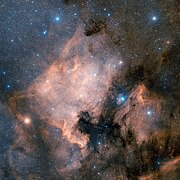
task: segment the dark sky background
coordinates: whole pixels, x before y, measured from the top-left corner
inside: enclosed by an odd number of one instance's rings
[[[63,179],[67,178],[74,179],[136,179],[145,177],[161,179],[166,177],[170,179],[179,179],[178,169],[180,165],[179,150],[179,99],[180,91],[179,87],[180,31],[180,4],[178,0],[141,0],[137,1],[123,0],[91,0],[87,1],[83,0],[1,0],[0,5],[0,133],[0,179]],[[70,113],[76,111],[78,121],[72,120],[74,131],[81,134],[82,139],[87,138],[86,144],[82,149],[79,145],[81,140],[73,140],[65,135],[68,130],[61,127],[59,119],[66,117],[70,118]],[[79,67],[78,72],[70,66],[76,67],[76,63],[71,63],[72,59],[76,57],[76,47],[78,47]],[[81,103],[75,97],[81,87],[85,95],[84,99]],[[43,82],[51,80],[50,87],[54,87],[53,93],[42,91],[47,87]],[[93,103],[97,98],[103,99],[97,114]],[[76,86],[68,82],[78,76]],[[68,79],[67,73],[72,70],[74,74]],[[111,66],[108,76],[106,72],[108,65]],[[146,99],[139,100],[143,92]],[[96,79],[91,82],[91,72]],[[105,82],[110,77],[110,85]],[[87,79],[88,85],[82,79]],[[59,69],[63,71],[59,76]],[[65,83],[65,87],[58,84]],[[50,108],[54,113],[48,112]],[[90,103],[86,107],[85,102]],[[70,41],[74,36],[75,40]],[[87,94],[90,90],[94,91]]]

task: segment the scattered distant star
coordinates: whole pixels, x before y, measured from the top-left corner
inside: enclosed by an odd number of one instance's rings
[[[43,31],[43,35],[46,35],[48,33],[45,29],[45,31]]]

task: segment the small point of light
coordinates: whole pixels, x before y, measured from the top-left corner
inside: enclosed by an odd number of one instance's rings
[[[123,96],[119,99],[124,102],[125,100],[125,96],[124,98]]]
[[[4,70],[3,74],[5,75],[6,73]]]
[[[8,84],[7,87],[8,88],[12,87]]]
[[[102,143],[98,142],[99,145]]]
[[[119,105],[125,102],[126,101],[126,97],[120,94],[119,94],[117,98],[117,104],[119,104]]]
[[[47,33],[46,29],[44,32],[43,30],[43,34],[46,35]]]
[[[124,62],[120,61],[119,64],[122,64]]]
[[[108,16],[111,16],[110,12],[109,14],[108,12]]]
[[[167,41],[167,45],[168,44],[171,42]]]
[[[92,75],[95,77],[98,75],[95,73]]]
[[[156,15],[155,17],[154,15],[152,18],[153,21],[156,21],[157,19]]]
[[[26,117],[24,120],[25,125],[26,124],[30,124],[31,121],[30,118]]]
[[[46,80],[47,83],[49,83],[49,80]]]
[[[150,115],[151,115],[151,111],[148,111],[147,114]]]
[[[58,21],[61,19],[57,16],[56,18],[55,16],[55,20]]]
[[[74,13],[75,17],[77,14],[78,13]]]

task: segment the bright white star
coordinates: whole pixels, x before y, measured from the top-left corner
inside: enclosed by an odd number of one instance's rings
[[[61,20],[60,19],[58,16],[54,19],[57,21]]]
[[[156,15],[155,17],[154,15],[152,18],[153,21],[156,21],[157,19]]]

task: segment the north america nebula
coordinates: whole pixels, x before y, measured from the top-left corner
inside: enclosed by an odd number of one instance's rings
[[[2,0],[1,5],[1,15],[0,19],[1,27],[0,98],[1,145],[0,150],[1,154],[0,179],[27,179],[31,180],[38,179],[105,179],[109,180],[122,179],[170,179],[175,180],[180,178],[179,170],[180,164],[179,101],[180,97],[179,74],[180,65],[179,56],[180,52],[179,41],[180,19],[178,9],[180,5],[178,1],[129,1],[121,0],[103,1],[48,0],[42,1],[36,0],[18,1]]]

